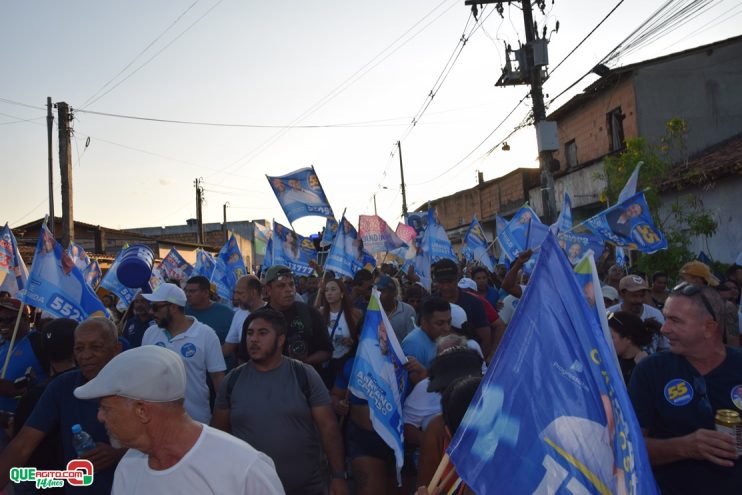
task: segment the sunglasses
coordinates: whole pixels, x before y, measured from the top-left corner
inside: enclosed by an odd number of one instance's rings
[[[624,323],[618,318],[614,312],[609,312],[607,315],[607,320],[610,326],[610,322],[614,322],[618,327],[622,328],[624,327]]]
[[[703,287],[691,284],[687,282],[684,282],[674,287],[672,294],[679,294],[688,297],[692,297],[696,295],[700,295],[701,300],[705,308],[715,322],[717,321],[716,315],[711,304],[707,298],[703,293]]]

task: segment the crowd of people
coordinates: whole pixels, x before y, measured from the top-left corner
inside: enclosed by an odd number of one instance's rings
[[[41,311],[30,311],[8,295],[0,299],[1,358],[5,360],[16,320],[19,327],[4,379],[0,380],[0,401],[5,427],[0,463],[0,487],[20,493],[36,493],[33,482],[8,483],[12,466],[64,469],[70,459],[90,459],[95,469],[91,486],[57,488],[56,492],[85,493],[286,493],[292,495],[396,494],[427,493],[444,453],[505,333],[529,281],[522,269],[531,253],[526,251],[508,269],[499,264],[494,272],[444,259],[431,266],[432,291],[425,290],[415,275],[386,263],[373,271],[361,270],[351,278],[321,272],[311,277],[299,277],[281,265],[238,279],[232,301],[217,301],[208,279],[194,276],[183,284],[163,283],[150,294],[139,293],[124,313],[113,318],[94,317],[81,322],[41,317]],[[606,271],[602,289],[613,346],[645,440],[654,475],[663,493],[742,493],[741,445],[714,428],[714,414],[721,409],[742,410],[742,352],[739,348],[739,312],[742,266],[732,265],[721,279],[700,261],[685,264],[678,273],[629,274],[615,264]],[[397,481],[394,452],[374,429],[366,399],[356,396],[348,386],[372,289],[378,289],[380,304],[408,361],[409,392],[403,399],[405,455],[400,487]],[[71,427],[78,424],[92,437],[96,447],[77,453]]]

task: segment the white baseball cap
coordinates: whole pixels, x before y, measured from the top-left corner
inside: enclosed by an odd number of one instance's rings
[[[465,277],[461,279],[460,279],[458,283],[458,287],[462,289],[469,289],[467,290],[477,291],[477,285],[476,283],[473,279]]]
[[[151,302],[166,302],[174,304],[178,306],[185,307],[186,303],[186,296],[183,290],[175,284],[169,283],[161,283],[153,293],[149,294],[141,294],[145,299]]]
[[[465,310],[460,306],[456,304],[450,303],[451,311],[451,326],[462,330],[463,324],[467,322],[467,316]]]
[[[105,365],[95,378],[74,390],[75,397],[85,400],[109,396],[118,396],[150,402],[169,402],[185,397],[186,377],[185,367],[181,358],[174,352],[158,345],[145,345],[120,353]]]

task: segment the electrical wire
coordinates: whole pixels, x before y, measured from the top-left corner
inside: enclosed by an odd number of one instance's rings
[[[34,121],[37,121],[46,117],[46,115],[41,116],[32,118],[27,118],[27,119],[19,117],[13,115],[0,112],[0,115],[15,119],[16,120],[5,122],[1,122],[0,125],[6,125],[29,122],[32,123],[38,123]]]
[[[42,107],[28,104],[8,99],[0,97],[0,102],[29,108],[41,110],[46,111],[47,109],[46,107]]]

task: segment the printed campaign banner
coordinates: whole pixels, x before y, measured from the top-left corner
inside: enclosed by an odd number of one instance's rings
[[[266,252],[264,256],[263,262],[261,266],[261,272],[266,269],[271,267],[273,264],[273,242],[272,237],[268,241],[266,248]]]
[[[214,270],[216,262],[212,254],[204,250],[199,248],[196,253],[196,262],[191,273],[191,276],[203,276],[210,280],[211,280]]]
[[[315,272],[308,262],[317,260],[317,253],[311,239],[303,237],[292,230],[274,221],[273,228],[273,234],[271,239],[272,249],[272,254],[271,261],[273,265],[284,265],[290,268],[295,275],[311,275]]]
[[[90,263],[91,261],[89,257],[83,247],[73,242],[68,246],[67,251],[68,254],[80,271],[84,271]]]
[[[503,254],[511,261],[515,260],[519,253],[527,249],[532,249],[539,246],[549,231],[548,227],[542,223],[536,213],[529,206],[524,206],[514,215],[497,237]]]
[[[255,254],[265,256],[268,241],[271,234],[271,230],[270,227],[257,223],[253,223],[254,227],[254,242]]]
[[[338,223],[333,216],[326,219],[326,224],[324,229],[320,243],[320,246],[323,247],[331,246],[334,240],[338,227]]]
[[[235,285],[238,279],[248,273],[240,249],[233,233],[221,249],[215,259],[215,265],[211,280],[216,286],[217,295],[224,301],[231,301]]]
[[[372,254],[388,252],[398,248],[407,247],[407,244],[399,238],[396,234],[381,217],[374,215],[359,215],[359,225],[358,234],[363,242],[364,247],[368,252]]]
[[[507,493],[658,494],[643,438],[615,358],[565,256],[552,234],[542,242],[540,258],[501,344],[448,449],[450,457],[463,481],[478,494]]]
[[[416,252],[416,241],[417,233],[413,227],[399,222],[394,233],[404,242],[405,246],[392,250],[388,254],[388,261],[395,263],[404,270],[409,266],[414,263]]]
[[[21,294],[20,299],[27,304],[44,310],[59,318],[68,318],[77,321],[82,321],[91,316],[107,316],[108,312],[91,288],[86,282],[82,273],[76,266],[69,255],[54,238],[44,223],[41,230],[26,288]]]
[[[194,270],[193,266],[188,263],[177,250],[174,246],[163,259],[158,266],[159,275],[162,279],[183,287],[182,286],[190,277]]]
[[[128,307],[136,296],[142,290],[138,288],[129,288],[119,281],[117,274],[118,267],[124,251],[129,245],[124,245],[122,249],[117,255],[112,264],[104,276],[100,283],[100,287],[104,288],[113,293]]]
[[[359,237],[357,231],[344,216],[340,221],[336,235],[324,266],[324,270],[330,270],[338,274],[350,277],[353,277],[357,271],[366,268],[372,271],[375,266],[376,262],[372,255],[365,250],[363,241]]]
[[[572,232],[562,232],[557,237],[559,244],[567,255],[569,261],[573,266],[577,264],[590,249],[593,252],[595,257],[600,258],[604,249],[604,244],[601,238],[590,234],[580,234]]]
[[[97,288],[102,276],[102,271],[97,260],[93,259],[83,271],[83,275],[86,282],[94,291]]]
[[[422,235],[428,223],[428,211],[423,211],[421,212],[408,212],[405,216],[405,223],[413,228],[418,235]]]
[[[550,231],[555,235],[557,235],[561,232],[567,232],[572,230],[573,224],[573,218],[571,208],[571,200],[567,192],[565,190],[564,195],[562,209],[556,222],[549,227]]]
[[[17,293],[25,287],[28,276],[28,271],[18,249],[16,240],[12,232],[7,223],[0,232],[0,290],[8,292],[13,297],[17,297]]]
[[[441,224],[438,217],[437,208],[430,208],[428,211],[428,218],[427,225],[423,233],[423,245],[430,255],[431,264],[445,258],[450,259],[454,261],[458,261],[445,229]]]
[[[475,215],[465,235],[462,250],[462,254],[467,261],[479,263],[486,267],[491,273],[494,272],[494,265],[488,251],[490,243],[485,235],[481,225]]]
[[[584,222],[585,226],[591,230],[595,235],[620,247],[625,247],[647,253],[651,253],[667,248],[667,241],[664,236],[654,224],[643,191],[614,206],[592,217]]]
[[[306,167],[282,176],[266,176],[289,222],[293,223],[297,219],[308,216],[314,216],[329,217],[334,216],[328,201],[313,167]]]
[[[404,426],[402,414],[402,404],[408,385],[407,371],[403,367],[407,360],[385,313],[381,308],[378,291],[374,289],[366,312],[358,346],[349,382],[349,389],[355,396],[367,400],[372,424],[375,431],[394,452],[396,462],[397,482],[401,483],[400,474],[404,459]]]

